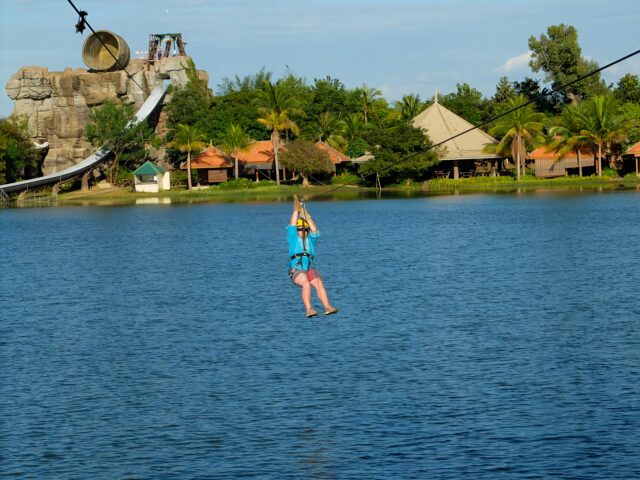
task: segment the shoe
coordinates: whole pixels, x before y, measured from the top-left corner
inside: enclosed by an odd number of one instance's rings
[[[324,315],[329,315],[333,314],[338,313],[339,309],[335,307],[330,307],[324,311]]]
[[[312,317],[314,317],[318,315],[318,312],[312,309],[313,310],[309,310],[306,315],[307,318]]]

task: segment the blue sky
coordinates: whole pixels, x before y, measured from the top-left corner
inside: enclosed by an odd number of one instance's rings
[[[132,51],[146,49],[149,33],[182,32],[189,53],[200,68],[208,71],[213,90],[223,78],[252,74],[264,67],[279,77],[288,69],[309,80],[330,75],[351,88],[365,84],[381,89],[388,101],[398,100],[403,94],[418,93],[424,98],[431,97],[436,90],[440,93],[455,91],[456,84],[465,82],[491,97],[500,77],[506,75],[511,80],[521,80],[526,76],[541,78],[541,73],[533,74],[527,65],[528,39],[532,34],[538,37],[551,25],[564,23],[576,26],[584,55],[603,65],[640,48],[640,10],[636,0],[486,0],[189,0],[73,0],[78,8],[89,12],[88,20],[94,28],[112,30],[126,39]],[[66,67],[82,67],[81,48],[86,35],[73,33],[77,16],[66,0],[0,0],[0,79],[3,86],[21,66],[40,65],[59,72]],[[603,73],[607,83],[614,83],[625,73],[640,74],[639,55]],[[0,97],[0,116],[10,115],[14,104],[3,91]]]

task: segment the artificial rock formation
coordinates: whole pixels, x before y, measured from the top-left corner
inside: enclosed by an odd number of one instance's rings
[[[124,71],[104,72],[90,72],[84,69],[66,69],[62,72],[49,72],[46,67],[31,66],[22,68],[8,80],[6,87],[7,95],[16,102],[12,115],[27,119],[30,134],[36,144],[48,142],[49,146],[42,168],[45,175],[60,171],[78,163],[95,150],[84,136],[84,130],[89,121],[89,110],[109,100],[117,104],[133,104],[135,112],[141,107],[148,93],[168,79],[175,85],[182,86],[188,82],[184,67],[189,57],[183,56],[173,56],[156,61],[153,65],[142,59],[132,59],[126,69],[133,78],[128,78]],[[199,71],[201,78],[207,79],[206,72]]]

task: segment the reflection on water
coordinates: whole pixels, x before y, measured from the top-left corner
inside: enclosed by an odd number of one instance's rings
[[[147,205],[160,204],[169,204],[173,203],[170,197],[147,197],[145,198],[139,198],[135,200],[135,204],[137,205],[141,205],[145,204]]]
[[[288,279],[285,231],[292,203],[219,203],[113,208],[6,209],[0,213],[2,274],[0,284],[0,478],[198,478],[446,478],[638,478],[640,434],[640,310],[637,287],[640,283],[640,250],[635,246],[640,220],[640,196],[633,190],[612,193],[542,192],[411,197],[403,192],[377,200],[311,201],[307,204],[321,231],[316,260],[339,315],[305,319],[299,291]]]

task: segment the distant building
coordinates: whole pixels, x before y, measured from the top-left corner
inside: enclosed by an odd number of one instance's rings
[[[640,141],[627,149],[623,157],[623,168],[624,172],[635,172],[635,176],[640,176],[639,166],[640,152]]]
[[[137,192],[152,192],[156,193],[165,190],[170,190],[170,173],[163,168],[149,161],[148,161],[133,172],[134,178],[134,190]]]
[[[191,169],[197,171],[197,183],[200,185],[206,185],[224,182],[233,177],[233,173],[234,161],[230,156],[224,153],[219,149],[210,144],[206,149],[191,159]],[[180,170],[187,170],[187,161],[180,164]]]
[[[198,183],[202,185],[220,183],[234,177],[233,171],[234,167],[234,156],[238,158],[239,170],[239,176],[252,178],[256,181],[264,179],[270,180],[275,178],[275,157],[272,140],[254,141],[247,150],[236,152],[232,155],[226,154],[216,147],[211,145],[191,159],[191,169],[197,171]],[[349,162],[351,158],[334,148],[323,142],[316,142],[316,147],[327,153],[334,167],[339,164]],[[283,180],[286,180],[286,170],[280,165]],[[181,171],[188,169],[185,161],[180,166]],[[286,144],[282,144],[279,151],[286,151]]]
[[[496,154],[485,153],[483,149],[487,144],[497,143],[497,140],[479,128],[473,129],[474,125],[459,116],[440,104],[436,94],[433,104],[416,116],[412,121],[413,126],[422,129],[434,145],[445,142],[436,149],[440,162],[440,166],[453,171],[453,178],[460,178],[461,172],[465,174],[473,174],[478,172],[495,174],[499,161],[502,157]],[[470,131],[456,138],[451,138],[470,129]]]
[[[534,164],[535,174],[536,177],[551,177],[564,176],[568,174],[577,174],[579,169],[577,152],[572,151],[561,157],[558,153],[555,153],[546,147],[542,146],[531,152],[527,157],[527,161]],[[580,149],[580,163],[583,175],[590,175],[595,173],[595,161],[593,152],[589,149]]]

